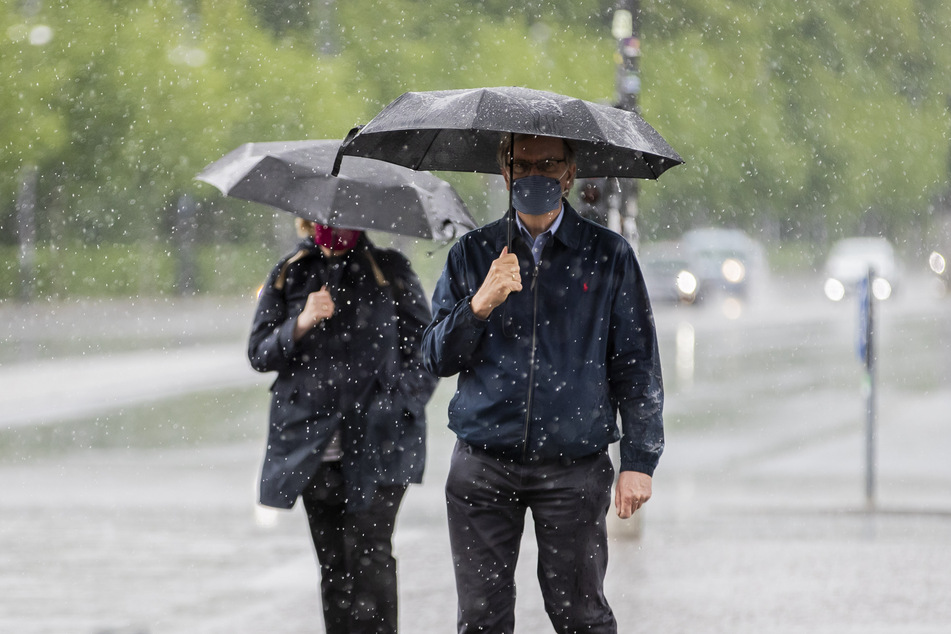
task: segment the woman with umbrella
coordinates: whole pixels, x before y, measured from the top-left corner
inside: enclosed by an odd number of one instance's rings
[[[391,540],[397,513],[408,483],[421,481],[425,456],[425,408],[437,381],[420,366],[419,340],[432,315],[420,284],[407,259],[396,251],[377,248],[361,231],[325,226],[298,219],[298,226],[306,235],[295,251],[274,267],[261,293],[249,343],[249,358],[255,370],[279,372],[273,388],[268,441],[260,488],[261,504],[290,509],[299,496],[304,504],[320,568],[324,621],[328,634],[397,632],[397,582]]]
[[[340,141],[246,143],[206,168],[197,178],[214,185],[228,196],[265,203],[295,214],[302,239],[296,250],[277,263],[262,290],[249,341],[249,360],[256,371],[278,373],[272,392],[268,443],[260,484],[261,504],[290,509],[299,497],[304,504],[321,572],[321,591],[325,628],[329,634],[388,633],[397,632],[397,581],[391,542],[396,516],[408,484],[421,481],[425,457],[425,408],[437,381],[422,368],[419,348],[422,332],[431,319],[429,304],[407,259],[395,250],[377,248],[362,231],[375,229],[436,240],[449,239],[459,230],[476,226],[462,200],[449,184],[431,175],[368,159],[349,159],[339,177],[330,174]]]

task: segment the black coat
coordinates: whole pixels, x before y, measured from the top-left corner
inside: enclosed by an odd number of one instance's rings
[[[421,481],[425,459],[425,407],[436,385],[435,377],[422,368],[419,348],[422,333],[431,319],[430,309],[418,279],[406,258],[396,251],[376,248],[364,235],[357,246],[340,257],[328,258],[308,239],[301,242],[297,251],[281,260],[273,270],[262,290],[249,341],[249,359],[254,370],[279,372],[273,386],[267,449],[261,476],[260,502],[271,507],[291,508],[320,465],[325,448],[336,430],[342,430],[343,470],[348,490],[348,508],[359,509],[369,502],[378,484],[405,484]],[[335,314],[294,342],[293,327],[310,293],[319,290],[326,282],[335,302]]]

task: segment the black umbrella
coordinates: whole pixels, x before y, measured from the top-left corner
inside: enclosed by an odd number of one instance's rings
[[[437,240],[447,240],[477,226],[464,203],[449,183],[432,175],[377,161],[350,157],[344,161],[338,175],[330,175],[341,143],[338,139],[286,142],[246,143],[207,167],[195,178],[213,185],[227,196],[268,204],[317,223],[350,229],[373,230]]]
[[[354,130],[341,147],[340,154],[378,159],[420,170],[468,171],[498,174],[499,166],[496,158],[501,133],[529,134],[572,139],[576,152],[578,178],[602,176],[655,179],[668,169],[684,161],[654,129],[636,113],[554,93],[517,87],[497,87],[472,89],[405,93],[388,105],[364,127]]]

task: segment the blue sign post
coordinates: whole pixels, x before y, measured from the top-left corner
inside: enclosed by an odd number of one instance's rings
[[[863,383],[866,399],[866,457],[865,490],[867,508],[872,509],[875,505],[875,358],[874,333],[874,296],[873,287],[874,271],[870,267],[866,276],[860,284],[858,295],[859,304],[858,355],[864,366],[864,379]]]

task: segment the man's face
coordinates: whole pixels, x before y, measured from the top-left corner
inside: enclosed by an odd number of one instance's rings
[[[540,136],[526,136],[524,137],[516,137],[514,144],[513,161],[516,165],[528,166],[528,171],[522,173],[516,172],[514,176],[516,180],[521,177],[541,173],[537,166],[538,162],[553,159],[557,161],[557,172],[553,174],[542,174],[558,179],[562,187],[562,191],[567,191],[572,185],[577,166],[565,162],[566,154],[563,140],[559,138]],[[507,190],[511,187],[508,168],[503,173]]]

